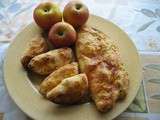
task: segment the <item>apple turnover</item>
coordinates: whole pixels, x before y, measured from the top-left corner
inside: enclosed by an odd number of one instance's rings
[[[48,46],[45,40],[42,36],[38,35],[36,36],[29,42],[28,46],[21,59],[21,62],[24,68],[26,69],[28,65],[28,64],[32,58],[40,54],[44,53],[48,51]]]
[[[48,92],[59,84],[64,79],[78,74],[78,64],[75,62],[73,62],[73,63],[65,65],[61,67],[57,70],[56,70],[49,75],[49,76],[44,79],[40,85],[40,93],[45,96],[46,96],[47,92]]]
[[[70,77],[63,79],[61,83],[60,83],[54,88],[47,93],[47,98],[55,103],[60,104],[73,104],[80,103],[81,101],[85,96],[88,90],[88,83],[87,76],[83,73],[81,74],[80,74]]]
[[[73,58],[73,54],[71,48],[62,48],[58,49],[52,50],[46,53],[38,55],[31,59],[31,60],[28,65],[28,68],[32,71],[38,74],[43,75],[48,75],[54,71],[55,70],[56,70],[61,67],[72,62]]]
[[[85,72],[88,78],[89,90],[92,98],[95,103],[98,110],[102,112],[105,112],[112,108],[115,104],[117,100],[125,98],[127,94],[128,87],[129,83],[128,74],[126,71],[121,59],[120,58],[119,50],[117,46],[115,45],[113,41],[111,41],[109,37],[102,32],[90,27],[84,27],[79,31],[76,46],[76,53],[77,57],[80,67],[80,72]]]

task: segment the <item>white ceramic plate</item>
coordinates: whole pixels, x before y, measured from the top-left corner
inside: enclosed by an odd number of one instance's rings
[[[30,39],[36,35],[41,33],[41,30],[33,23],[29,25],[23,30],[18,34],[8,49],[5,59],[4,66],[4,76],[6,85],[10,95],[18,106],[27,114],[34,119],[43,120],[104,120],[113,119],[125,110],[129,106],[136,95],[137,92],[140,85],[141,79],[141,66],[137,50],[129,37],[118,27],[112,23],[106,20],[96,16],[90,16],[89,20],[88,20],[87,24],[100,30],[105,33],[114,40],[120,49],[121,57],[125,64],[125,66],[129,74],[130,81],[128,95],[122,102],[118,102],[112,110],[106,113],[102,114],[97,111],[95,106],[91,103],[84,104],[65,107],[57,105],[43,98],[38,92],[35,86],[37,86],[41,78],[37,78],[26,72],[23,68],[20,62],[20,59],[24,51],[25,50]]]

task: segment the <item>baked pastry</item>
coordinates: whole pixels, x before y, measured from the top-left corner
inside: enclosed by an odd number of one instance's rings
[[[55,70],[56,70],[61,67],[72,62],[73,58],[73,56],[71,48],[62,48],[58,49],[52,50],[46,53],[38,55],[31,59],[31,60],[28,65],[28,68],[32,71],[38,74],[43,75],[48,75],[54,71]]]
[[[28,65],[28,63],[29,63],[31,59],[37,55],[44,53],[48,51],[48,46],[45,40],[42,36],[38,35],[36,36],[29,42],[28,46],[21,59],[21,62],[24,68],[26,69]]]
[[[47,98],[53,102],[59,104],[75,104],[80,102],[86,94],[88,90],[88,83],[87,76],[83,73],[81,74],[80,74],[67,78],[63,79],[61,83],[60,83],[54,88],[47,93]]]
[[[113,41],[111,41],[109,37],[102,32],[90,27],[82,27],[78,34],[78,38],[76,44],[76,53],[77,57],[80,67],[80,72],[85,72],[88,78],[89,90],[92,98],[96,105],[98,110],[102,112],[106,112],[107,111],[113,107],[117,100],[122,99],[127,95],[128,85],[129,84],[128,75],[120,58],[119,50],[117,46],[115,45]]]
[[[42,95],[46,96],[47,92],[48,92],[59,84],[64,79],[78,74],[78,64],[75,62],[73,62],[73,63],[65,65],[61,67],[53,72],[47,77],[42,82],[40,85],[40,90],[39,90]]]

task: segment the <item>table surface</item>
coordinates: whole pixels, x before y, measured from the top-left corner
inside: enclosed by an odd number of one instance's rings
[[[160,109],[160,96],[159,91],[160,93],[159,85],[160,81],[159,77],[160,68],[159,63],[160,63],[159,59],[160,53],[160,0],[100,0],[81,0],[89,7],[90,13],[95,15],[100,16],[111,21],[117,25],[127,33],[131,37],[141,55],[143,70],[144,79],[136,98],[127,110],[127,111],[117,118],[119,120],[129,120],[131,116],[139,120],[149,120],[150,118],[155,120],[159,120],[160,118],[158,115],[160,112],[159,107]],[[3,81],[3,70],[2,72],[3,57],[5,50],[9,44],[19,31],[33,21],[32,14],[33,10],[37,4],[46,0],[6,0],[0,0],[0,98],[3,98],[0,102],[0,118],[3,117],[7,120],[17,120],[17,116],[23,120],[29,119],[25,115],[16,105],[10,98],[6,91]],[[61,5],[61,10],[69,0],[54,0],[57,4]],[[52,1],[52,0],[47,0],[48,1]]]
[[[143,51],[160,52],[160,0],[109,0],[111,1],[105,0],[83,0],[83,1],[88,7],[90,11],[90,13],[100,16],[111,21],[116,24],[121,28],[128,33],[128,34],[132,39],[136,46],[138,50]],[[17,33],[33,20],[32,15],[32,13],[34,6],[40,2],[45,1],[47,0],[1,0],[0,3],[0,41],[11,41],[12,39],[15,35]],[[54,0],[56,2],[63,8],[63,6],[70,0]],[[53,0],[48,0],[48,1],[52,1]]]

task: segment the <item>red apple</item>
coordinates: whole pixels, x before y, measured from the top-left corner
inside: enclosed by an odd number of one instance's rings
[[[70,2],[66,5],[64,9],[63,14],[64,21],[68,22],[69,23],[75,28],[77,28],[85,24],[89,16],[89,11],[87,7],[81,2],[79,1],[72,1]]]
[[[39,26],[43,29],[48,30],[52,27],[51,26],[58,22],[62,21],[62,14],[59,7],[57,7],[59,6],[51,2],[45,2],[40,4],[35,8],[33,15],[34,19],[38,26]]]
[[[49,33],[48,37],[51,42],[53,45],[53,46],[57,48],[62,47],[69,46],[74,44],[76,40],[76,32],[74,28],[69,24],[64,22],[59,22],[57,23],[53,26],[52,27],[49,32]]]

